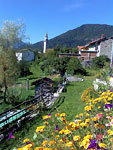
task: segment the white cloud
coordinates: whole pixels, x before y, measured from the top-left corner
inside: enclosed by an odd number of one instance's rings
[[[83,3],[79,2],[75,2],[77,3],[69,4],[64,6],[64,11],[71,11],[82,7],[83,5]]]

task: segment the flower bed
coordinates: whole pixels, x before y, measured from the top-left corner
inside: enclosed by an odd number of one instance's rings
[[[86,105],[84,108],[84,113],[83,113],[76,115],[72,122],[69,122],[66,118],[66,113],[56,113],[54,118],[51,114],[44,116],[43,117],[44,122],[43,122],[42,126],[37,127],[36,131],[34,134],[32,139],[27,139],[23,140],[24,144],[21,148],[18,148],[18,150],[69,150],[67,149],[76,150],[91,150],[95,149],[96,150],[100,149],[107,150],[112,150],[113,148],[113,104],[113,92],[109,90],[105,92],[99,92],[99,95],[96,99],[92,98],[87,101],[86,100]]]

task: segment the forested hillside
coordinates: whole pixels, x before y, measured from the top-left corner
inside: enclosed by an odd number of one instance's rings
[[[54,48],[58,45],[60,45],[62,47],[66,46],[67,47],[75,47],[79,45],[83,45],[88,43],[90,41],[101,37],[102,33],[103,34],[107,37],[109,37],[113,36],[113,26],[109,25],[101,24],[86,24],[84,25],[83,25],[79,27],[72,30],[70,30],[54,38],[49,40],[48,43],[48,48]],[[35,48],[40,49],[42,50],[43,48],[43,41],[39,42],[38,42],[32,45],[32,48],[35,49]]]

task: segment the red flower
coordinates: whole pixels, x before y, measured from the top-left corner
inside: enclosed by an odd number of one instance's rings
[[[103,135],[98,135],[97,134],[96,139],[99,140],[103,139]]]
[[[97,116],[98,118],[102,118],[104,115],[100,113],[98,113]]]

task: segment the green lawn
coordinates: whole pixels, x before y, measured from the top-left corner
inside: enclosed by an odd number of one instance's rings
[[[63,103],[61,99],[61,102],[62,103],[58,108],[58,110],[61,112],[65,112],[67,115],[68,120],[70,120],[74,119],[74,116],[79,113],[84,111],[83,110],[84,105],[81,99],[81,95],[83,91],[87,88],[92,85],[92,82],[90,81],[86,81],[88,80],[81,82],[70,82],[68,86],[67,87],[67,92],[64,92],[60,95],[65,97]],[[58,104],[56,100],[56,102],[56,107]],[[53,114],[57,113],[55,112],[57,111],[53,112]],[[60,105],[60,102],[59,103]]]
[[[52,117],[57,112],[55,108],[57,108],[61,113],[64,112],[67,114],[67,119],[69,120],[73,120],[75,115],[81,112],[83,112],[83,109],[84,105],[81,99],[81,95],[84,90],[90,86],[91,86],[92,82],[87,80],[86,80],[82,82],[72,82],[67,85],[67,92],[64,92],[61,94],[61,99],[59,99],[56,101],[54,106],[51,107],[53,108],[44,113],[38,116],[33,120],[32,121],[28,121],[24,124],[20,130],[15,133],[14,132],[15,139],[12,139],[7,142],[4,142],[0,147],[2,147],[2,150],[5,146],[5,150],[9,150],[10,149],[12,150],[12,148],[17,146],[18,147],[22,142],[24,138],[32,138],[35,131],[36,127],[42,124],[42,116],[45,114],[52,113]],[[65,97],[64,100],[62,97]]]
[[[24,138],[32,138],[35,131],[36,127],[41,125],[42,123],[42,116],[45,114],[52,113],[52,117],[57,112],[56,109],[56,107],[59,112],[64,112],[67,114],[67,118],[69,121],[73,120],[75,115],[80,113],[84,111],[83,110],[84,105],[81,99],[81,95],[83,91],[87,88],[92,85],[92,82],[95,78],[97,72],[99,71],[90,69],[88,71],[88,76],[85,77],[81,76],[85,79],[84,80],[83,82],[70,82],[67,86],[67,91],[62,93],[60,97],[62,97],[56,101],[54,106],[51,107],[53,108],[47,111],[48,112],[43,112],[43,113],[37,116],[37,117],[30,121],[28,121],[22,125],[21,129],[15,133],[14,134],[15,138],[8,141],[9,142],[4,141],[0,146],[1,150],[5,149],[6,150],[13,150],[14,147],[16,147],[20,146]],[[23,83],[25,86],[26,79],[28,78],[30,79],[30,83],[39,78],[46,76],[40,69],[38,65],[38,67],[36,67],[33,65],[31,66],[31,70],[33,73],[33,75],[21,78],[18,79],[17,83]],[[34,90],[34,86],[30,86],[30,90]],[[1,107],[5,109],[5,107],[7,107],[4,103],[2,107],[2,104]],[[51,78],[56,78],[56,76],[51,76]]]

